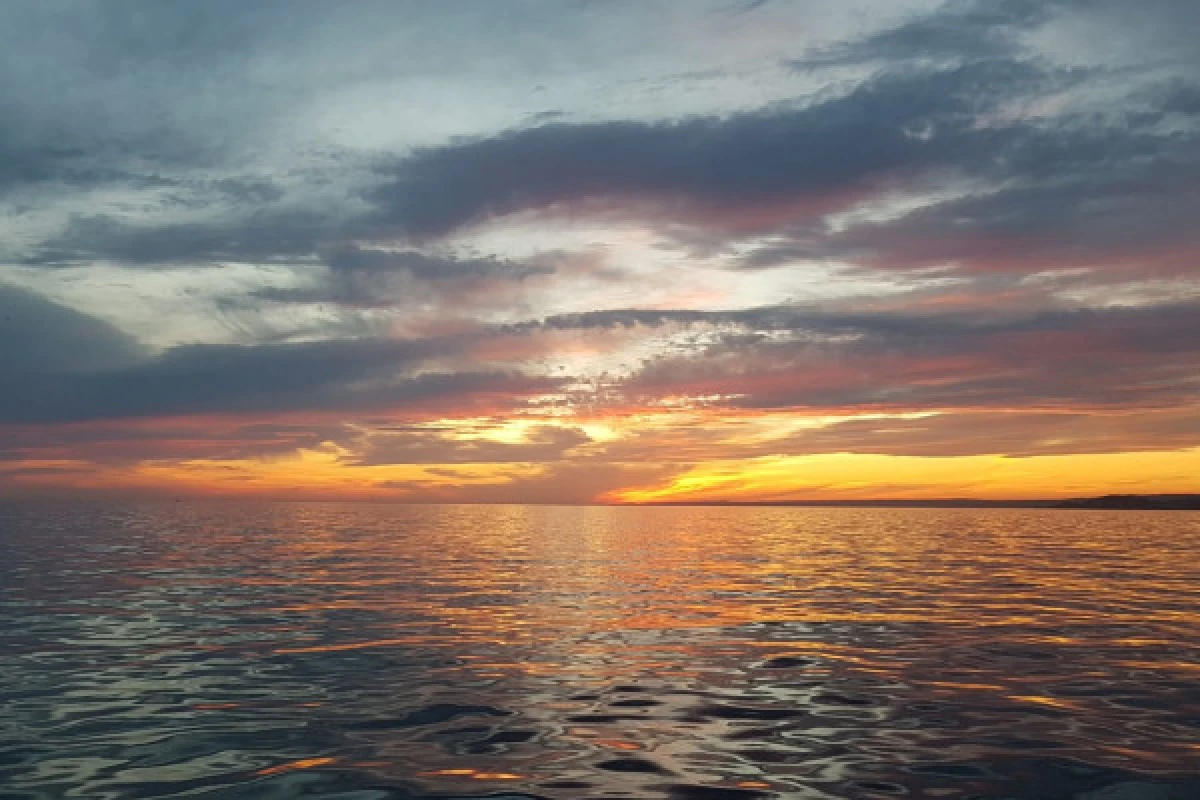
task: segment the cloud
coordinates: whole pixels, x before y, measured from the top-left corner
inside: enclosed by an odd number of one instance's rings
[[[699,212],[834,196],[834,208],[894,177],[936,168],[969,167],[994,136],[974,130],[975,116],[998,103],[1048,85],[1059,85],[1063,79],[1021,62],[1003,61],[962,65],[946,69],[884,73],[842,95],[796,109],[776,108],[721,117],[704,117],[657,123],[619,122],[544,125],[462,143],[422,149],[385,172],[391,179],[367,195],[379,208],[379,220],[415,237],[438,235],[492,216],[563,205],[587,208],[589,203],[611,209],[639,199],[655,201],[664,216],[685,216]]]
[[[670,7],[464,3],[451,14],[435,4],[230,3],[192,6],[74,1],[0,6],[0,42],[13,65],[0,76],[0,242],[0,458],[30,481],[77,474],[81,463],[133,473],[146,464],[314,459],[407,497],[583,499],[678,475],[692,461],[840,451],[931,456],[1133,451],[1194,446],[1200,307],[1200,64],[1194,45],[1200,14],[1189,0],[951,0],[945,3],[767,4]]]
[[[228,219],[164,224],[129,221],[102,215],[74,215],[63,231],[43,243],[36,253],[25,258],[23,263],[33,266],[65,266],[103,261],[146,267],[211,264],[230,261],[253,262],[311,260],[328,241],[340,242],[345,230],[327,215],[305,210],[265,210]]]
[[[482,408],[492,412],[520,404],[521,399],[554,390],[555,382],[514,372],[410,372],[422,359],[393,341],[366,341],[287,345],[231,346],[207,345],[172,349],[151,362],[119,371],[71,378],[61,376],[18,384],[0,400],[0,420],[12,422],[40,422],[232,412],[278,412],[300,410],[378,411]]]
[[[419,429],[400,432],[374,432],[366,437],[365,445],[350,463],[360,466],[395,464],[507,463],[520,462],[544,463],[562,460],[571,449],[592,441],[580,428],[544,424],[531,427],[520,441],[514,442],[469,436],[457,427],[452,431],[424,430]]]
[[[310,13],[290,13],[280,18],[275,3],[248,10],[220,0],[201,9],[125,3],[58,2],[6,4],[0,11],[0,45],[9,56],[9,67],[0,78],[0,106],[5,107],[6,130],[0,137],[0,193],[32,189],[47,184],[68,189],[174,183],[176,170],[209,167],[223,162],[255,136],[256,122],[281,112],[277,99],[241,74],[254,62],[254,50],[287,33],[290,21],[311,20]]]
[[[431,491],[427,489],[415,496],[436,497],[440,502],[525,503],[560,505],[589,503],[623,489],[668,481],[686,471],[688,465],[669,463],[620,463],[614,462],[592,463],[552,462],[541,466],[532,474],[516,474],[506,481],[491,484],[458,486],[445,484]]]
[[[705,327],[714,333],[683,352],[667,352],[646,360],[636,372],[611,384],[631,402],[654,402],[665,397],[722,398],[721,404],[758,409],[879,407],[892,409],[1103,406],[1154,407],[1192,402],[1200,388],[1193,368],[1200,353],[1200,308],[1190,302],[1169,306],[1066,310],[927,313],[847,311],[777,307],[720,312],[616,311],[554,317],[541,323],[547,329],[643,326]]]
[[[20,291],[0,295],[10,320],[36,345],[8,338],[3,341],[21,355],[3,363],[11,378],[0,398],[0,421],[21,423],[226,412],[280,412],[306,409],[343,410],[383,409],[434,403],[444,406],[476,404],[489,397],[514,400],[553,388],[552,381],[523,375],[519,372],[441,371],[421,367],[432,360],[459,352],[463,343],[453,339],[402,340],[370,338],[253,345],[184,345],[129,363],[129,356],[137,350],[131,341],[103,323],[55,303]],[[74,357],[76,347],[85,360]]]
[[[137,418],[96,420],[50,424],[4,424],[0,463],[17,460],[50,461],[74,461],[97,467],[134,464],[145,461],[212,459],[229,460],[274,458],[294,453],[302,449],[315,449],[327,443],[349,440],[351,433],[344,425],[324,418],[322,414],[308,415],[288,414],[284,422],[277,413],[265,417],[270,421],[250,421],[209,417]]]
[[[1017,39],[1020,34],[1043,25],[1063,3],[1044,0],[960,0],[946,3],[934,11],[916,15],[898,25],[855,40],[826,47],[792,63],[797,70],[878,61],[890,63],[911,60],[977,60],[1010,56],[1018,47]]]
[[[847,452],[936,457],[993,454],[1015,457],[1091,453],[1112,453],[1180,449],[1200,446],[1200,413],[1170,409],[1107,414],[1095,413],[992,412],[939,415],[914,419],[872,419],[850,420],[797,435],[772,447],[775,454],[794,454]]]
[[[17,287],[0,285],[0,381],[6,388],[30,377],[49,374],[81,374],[127,366],[141,359],[145,352],[135,339],[104,321]]]
[[[717,251],[745,239],[753,245],[737,263],[755,269],[806,261],[844,261],[898,270],[951,264],[966,270],[1033,270],[1049,262],[1082,267],[1113,261],[1180,271],[1196,241],[1185,221],[1200,209],[1190,177],[1200,173],[1200,135],[1193,127],[1163,125],[1163,114],[1186,113],[1196,85],[1182,73],[1163,84],[1161,70],[1118,74],[1098,68],[1062,67],[1018,50],[1015,38],[1081,6],[1011,0],[1001,3],[958,2],[902,20],[899,25],[826,48],[819,58],[874,64],[877,71],[853,85],[834,84],[798,100],[735,113],[670,119],[560,122],[463,137],[394,155],[343,162],[336,192],[302,182],[285,191],[278,182],[238,173],[217,178],[137,173],[173,184],[203,185],[204,215],[183,221],[164,215],[80,214],[24,256],[25,265],[84,265],[97,261],[149,267],[243,262],[328,265],[339,276],[314,286],[267,288],[261,299],[282,303],[333,303],[369,307],[381,279],[364,277],[376,267],[429,281],[476,281],[506,259],[492,255],[452,259],[403,246],[459,234],[473,224],[525,212],[633,219],[687,246],[705,238]],[[974,190],[948,201],[929,199],[901,216],[833,225],[827,215],[866,207],[893,192],[925,192],[942,181],[965,183]],[[1085,108],[1059,107],[1070,90],[1104,99]],[[259,15],[249,15],[245,36],[262,35]],[[1159,3],[1148,10],[1157,18],[1183,12]],[[298,23],[306,32],[314,22],[306,11]]]
[[[902,69],[885,72],[843,95],[802,107],[659,123],[622,122],[548,125],[423,151],[396,163],[390,181],[368,195],[380,208],[379,222],[421,239],[522,211],[633,216],[686,243],[699,235],[711,240],[769,239],[740,258],[743,267],[762,268],[804,261],[841,261],[894,270],[950,265],[966,270],[1040,271],[1049,267],[1139,267],[1176,272],[1192,268],[1200,243],[1188,222],[1200,209],[1193,178],[1200,173],[1200,131],[1161,127],[1162,114],[1185,106],[1189,95],[1180,87],[1157,97],[1124,100],[1131,113],[1104,118],[1091,111],[1045,116],[998,117],[1013,100],[1030,101],[1087,80],[1087,76],[1001,58],[936,69]],[[978,187],[950,200],[928,199],[909,211],[883,219],[867,217],[835,226],[827,217],[903,189],[921,193],[930,181],[951,180]]]
[[[518,262],[492,257],[457,257],[427,254],[413,249],[395,250],[349,246],[336,250],[324,259],[327,263],[325,270],[310,270],[316,279],[311,285],[298,287],[266,287],[251,291],[246,298],[288,304],[329,304],[354,308],[394,307],[414,297],[427,302],[432,296],[441,304],[448,304],[455,299],[467,300],[469,296],[535,277],[546,277],[554,274],[555,268],[548,263]]]
[[[1057,137],[1053,132],[1031,132],[1023,144],[1004,153],[1007,164],[1023,178],[945,200],[934,200],[889,218],[852,222],[837,231],[820,224],[779,231],[768,244],[751,250],[740,261],[745,268],[768,268],[811,259],[834,259],[879,269],[902,270],[952,265],[964,272],[995,272],[1034,273],[1050,269],[1091,268],[1104,271],[1151,274],[1194,273],[1200,260],[1200,235],[1185,221],[1200,213],[1200,196],[1194,178],[1200,174],[1200,137],[1189,135],[1158,136],[1146,130],[1099,130],[1093,127]]]

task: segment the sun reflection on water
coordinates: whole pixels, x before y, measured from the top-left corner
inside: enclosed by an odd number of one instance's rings
[[[0,687],[10,710],[0,725],[1,778],[24,796],[56,796],[70,788],[92,798],[270,791],[316,794],[362,791],[373,797],[457,793],[693,798],[909,795],[965,798],[1049,786],[1047,797],[1065,797],[1141,780],[1192,790],[1200,714],[1195,668],[1200,661],[1200,515],[1045,511],[524,507],[244,506],[182,505],[64,509],[56,514],[2,511],[10,555],[0,572]]]

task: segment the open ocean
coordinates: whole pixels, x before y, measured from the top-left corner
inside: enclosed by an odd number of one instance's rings
[[[186,504],[0,507],[0,798],[19,798],[683,798],[1079,798],[1083,800],[1200,799],[1200,513],[1000,510]]]

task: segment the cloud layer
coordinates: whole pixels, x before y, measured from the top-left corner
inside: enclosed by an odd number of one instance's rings
[[[636,497],[636,488],[755,459],[843,453],[895,458],[1050,457],[1193,451],[1200,438],[1200,61],[1193,46],[1200,10],[1183,0],[911,3],[620,4],[464,3],[457,10],[365,0],[349,3],[230,4],[12,3],[0,11],[0,41],[14,66],[0,81],[0,336],[0,490],[222,491],[222,471],[265,491],[470,500]]]

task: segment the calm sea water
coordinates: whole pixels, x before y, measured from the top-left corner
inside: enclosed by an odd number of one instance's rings
[[[1029,510],[922,510],[179,504],[0,509],[0,798],[407,798],[411,797],[682,798],[1082,798],[1087,800],[1200,799],[1200,514]]]

